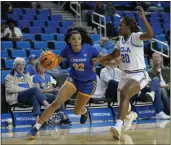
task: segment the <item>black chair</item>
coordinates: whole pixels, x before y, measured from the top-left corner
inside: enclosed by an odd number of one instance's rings
[[[57,85],[60,89],[61,87],[64,83],[68,77],[70,75],[67,73],[60,73],[62,74],[58,74],[55,78],[57,82]]]
[[[1,83],[1,113],[3,114],[4,113],[8,113],[8,103],[6,102],[5,93],[5,85]]]
[[[106,102],[108,105],[108,107],[111,107],[111,103],[112,103],[110,99],[104,97],[102,98],[91,98],[89,101],[89,107],[93,104],[103,104],[101,105],[106,106]]]

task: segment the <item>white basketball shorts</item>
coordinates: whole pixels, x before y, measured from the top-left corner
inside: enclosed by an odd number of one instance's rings
[[[144,72],[132,73],[128,73],[122,72],[122,76],[118,86],[118,90],[121,90],[123,87],[128,81],[128,80],[132,79],[138,82],[140,86],[141,91],[148,83],[148,74],[145,70]]]

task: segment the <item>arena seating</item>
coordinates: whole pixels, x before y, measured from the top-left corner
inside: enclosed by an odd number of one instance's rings
[[[1,44],[1,49],[4,49],[13,48],[13,44],[12,41],[2,41]]]
[[[27,57],[26,50],[16,50],[10,49],[9,53],[11,54],[11,58],[14,59],[17,57],[21,57],[26,58]]]
[[[170,18],[169,13],[163,12],[150,12],[147,17],[147,19],[150,23],[154,30],[155,35],[161,35],[166,34],[170,27],[169,21],[170,23]],[[127,16],[135,18],[137,20],[138,24],[142,29],[144,32],[145,30],[145,28],[141,19],[142,18],[140,18],[138,13],[133,11],[117,11],[115,12],[121,16],[121,17],[113,16],[113,18],[112,20],[110,16],[106,16],[106,21],[107,23],[111,23],[112,22],[113,24],[114,29],[117,33],[117,30],[119,23],[120,20],[122,16]],[[88,16],[90,19],[93,11],[93,10],[88,10]],[[91,19],[90,20],[91,22]],[[112,21],[113,20],[113,23]]]
[[[17,21],[18,21],[18,26],[22,29],[27,29],[28,27],[28,33],[24,33],[23,35],[24,41],[14,43],[10,41],[3,41],[2,44],[2,58],[9,58],[5,59],[5,68],[11,68],[7,65],[10,61],[9,59],[14,59],[17,55],[26,57],[31,53],[35,53],[33,54],[39,55],[42,48],[43,49],[48,49],[49,43],[49,41],[53,43],[54,43],[54,49],[59,50],[60,50],[65,47],[64,36],[65,31],[66,32],[67,28],[73,25],[73,22],[70,20],[63,20],[61,15],[51,15],[51,13],[49,9],[37,9],[23,8],[25,9],[19,8],[14,8],[13,10],[13,14],[8,14],[8,18],[11,18]],[[161,12],[160,13],[156,12],[151,12],[148,17],[148,19],[152,26],[156,35],[155,38],[160,40],[166,42],[166,37],[165,35],[170,26],[168,22],[170,21],[169,13]],[[130,16],[135,18],[136,19],[143,30],[145,29],[141,20],[137,14],[137,12],[129,11],[117,11],[116,13],[122,16]],[[119,22],[121,18],[119,17],[113,16],[112,20],[110,16],[106,16],[107,23],[108,22],[112,22],[115,29],[117,29]],[[130,2],[113,2],[113,4],[117,6],[130,5]],[[98,34],[90,34],[91,38],[95,41],[99,41],[100,37]],[[95,3],[86,2],[94,7]],[[92,10],[89,10],[88,14],[90,15],[92,12]],[[11,49],[20,49],[22,50],[20,50],[12,51]],[[29,50],[27,52],[23,50],[22,49],[25,49]],[[159,50],[161,47],[159,44],[158,46]],[[31,49],[40,49],[40,50],[34,50],[34,51]],[[162,3],[163,7],[164,6],[166,5]],[[10,49],[10,50],[11,51],[7,51],[7,49]],[[31,40],[32,42],[28,41],[26,40]],[[9,57],[9,53],[11,53],[10,55]],[[58,51],[55,52],[58,53]],[[6,20],[1,20],[4,21]]]
[[[10,69],[11,67],[12,60],[9,59],[13,59],[18,56],[28,57],[28,55],[32,54],[36,54],[38,57],[41,52],[42,49],[48,49],[48,47],[49,41],[53,43],[55,51],[58,55],[59,51],[60,50],[64,48],[66,44],[65,45],[64,38],[64,34],[66,31],[68,27],[73,25],[73,22],[69,20],[63,20],[61,15],[51,15],[50,10],[46,9],[38,9],[38,10],[26,8],[27,9],[15,8],[13,10],[13,14],[8,14],[8,18],[11,18],[18,21],[18,25],[21,29],[28,28],[29,32],[23,34],[24,41],[14,43],[11,41],[4,41],[1,43],[2,51],[2,59],[5,58],[4,65],[6,69]],[[166,42],[166,37],[165,35],[170,26],[168,22],[170,21],[170,18],[168,13],[162,12],[160,13],[156,12],[152,12],[151,14],[150,12],[148,19],[152,26],[154,30],[155,34],[155,38],[160,40]],[[142,29],[145,29],[142,22],[139,17],[138,18],[137,12],[129,11],[117,11],[117,14],[124,16],[124,15],[134,17],[138,22]],[[113,26],[116,30],[117,29],[119,22],[121,18],[119,17],[113,16]],[[99,41],[100,37],[98,34],[90,34],[91,38],[95,41]],[[129,1],[128,3],[122,2],[113,2],[113,4],[118,5],[129,5]],[[112,22],[112,21],[111,17],[107,16],[106,17],[107,22]],[[90,15],[92,12],[92,10],[89,10],[88,14]],[[159,50],[161,47],[159,44],[158,46]],[[11,49],[22,49],[20,50],[13,50]],[[148,61],[146,61],[148,66],[150,66],[149,65]],[[27,53],[24,49],[28,49]],[[39,50],[31,50],[33,49],[41,49]],[[94,6],[95,3],[90,3]],[[26,40],[31,40],[32,42],[28,41]],[[9,49],[11,51],[6,51]],[[4,21],[6,20],[1,20]]]

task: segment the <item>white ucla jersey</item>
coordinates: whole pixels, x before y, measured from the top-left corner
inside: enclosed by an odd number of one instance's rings
[[[132,71],[134,70],[145,69],[146,67],[144,59],[144,46],[143,41],[139,39],[142,32],[138,32],[136,33],[132,33],[126,41],[124,41],[124,37],[122,35],[116,45],[116,49],[119,49],[120,51],[120,55],[122,59],[121,68],[123,70],[127,70]]]

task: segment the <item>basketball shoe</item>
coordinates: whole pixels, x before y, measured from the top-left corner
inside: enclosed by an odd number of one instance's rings
[[[87,121],[89,113],[89,110],[87,106],[86,108],[87,110],[85,114],[81,115],[80,122],[82,124],[83,124]]]
[[[125,119],[124,120],[124,124],[122,129],[125,131],[130,129],[133,122],[133,121],[137,119],[137,113],[132,111],[131,110],[130,114],[126,115]]]
[[[119,140],[120,140],[121,136],[121,128],[115,125],[115,126],[110,128],[110,132],[113,138]]]
[[[28,139],[32,140],[35,139],[38,131],[36,127],[32,127],[32,128],[27,134]]]

